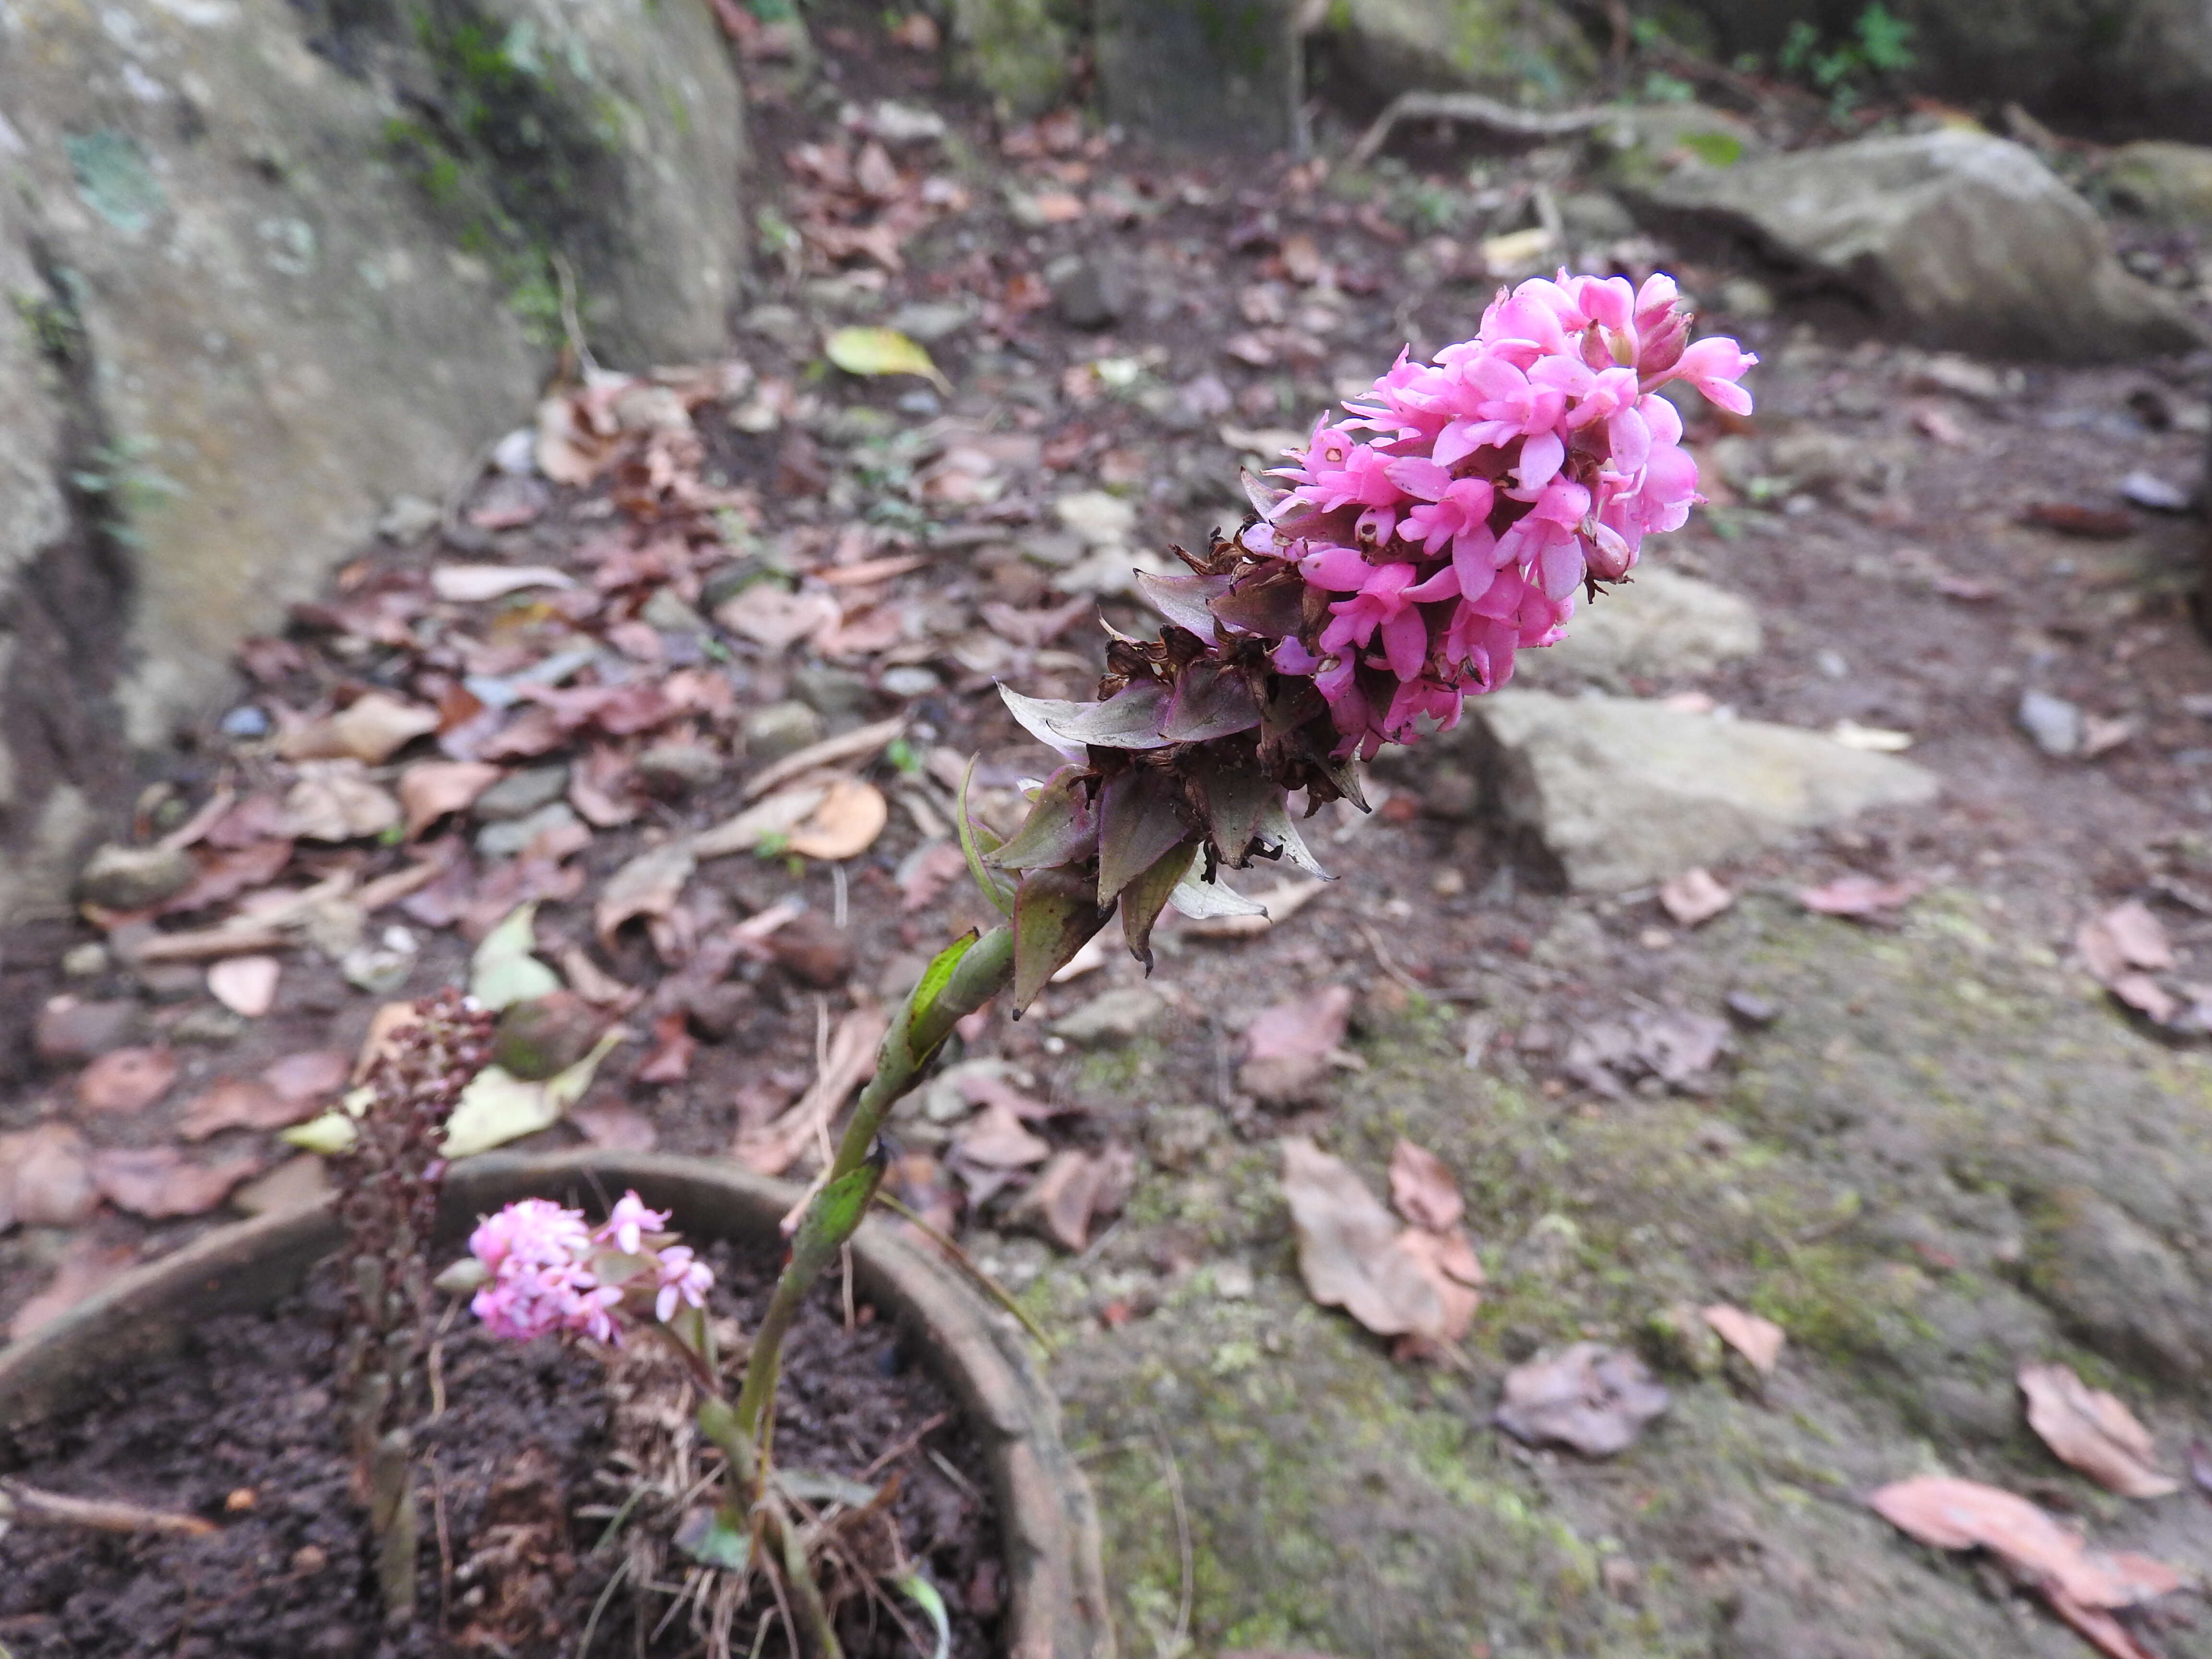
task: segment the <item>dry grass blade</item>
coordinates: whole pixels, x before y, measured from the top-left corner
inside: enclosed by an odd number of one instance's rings
[[[0,1480],[0,1523],[71,1527],[122,1534],[150,1533],[194,1537],[211,1536],[220,1529],[213,1523],[198,1516],[155,1510],[122,1501],[87,1499],[45,1491],[10,1480]]]

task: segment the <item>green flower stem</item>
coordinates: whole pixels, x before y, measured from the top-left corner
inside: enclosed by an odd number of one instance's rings
[[[882,1124],[893,1103],[916,1086],[957,1021],[984,1006],[1012,980],[1014,956],[1012,931],[1001,924],[969,947],[941,981],[927,975],[902,1005],[882,1041],[875,1075],[863,1091],[823,1184],[803,1214],[790,1254],[751,1346],[744,1383],[734,1412],[736,1431],[756,1447],[762,1443],[763,1425],[771,1420],[782,1341],[806,1294],[849,1242],[868,1209],[883,1170],[872,1156]],[[765,1481],[765,1460],[755,1460],[756,1492]]]

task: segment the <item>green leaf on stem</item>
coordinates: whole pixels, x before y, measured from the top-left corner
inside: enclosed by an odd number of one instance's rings
[[[1146,871],[1129,883],[1121,895],[1121,906],[1126,941],[1133,955],[1143,963],[1148,974],[1154,964],[1149,941],[1155,924],[1170,896],[1183,880],[1197,856],[1198,847],[1188,843],[1173,848]]]
[[[672,1538],[678,1548],[704,1565],[739,1572],[749,1565],[752,1544],[749,1534],[735,1526],[721,1509],[713,1506],[702,1506],[688,1512]]]
[[[979,934],[972,929],[933,957],[921,977],[896,1017],[895,1030],[909,1063],[918,1067],[927,1061],[928,1053],[918,1051],[914,1034],[932,1025],[931,1014],[963,957],[978,943]],[[919,1047],[933,1049],[937,1043],[927,1041]]]
[[[951,1633],[948,1613],[943,1598],[934,1585],[917,1571],[890,1580],[894,1586],[921,1607],[928,1616],[936,1632],[937,1644],[933,1659],[947,1659],[951,1650]]]
[[[956,814],[961,845],[970,873],[982,894],[1003,915],[1013,915],[1015,884],[986,866],[984,859],[1003,844],[989,830],[974,821],[968,808],[968,795],[978,757],[972,757],[963,774],[956,803]]]
[[[827,1183],[807,1207],[793,1243],[793,1264],[818,1259],[825,1260],[852,1238],[872,1200],[882,1172],[878,1165],[869,1162]]]
[[[1061,867],[1028,872],[1019,885],[1014,914],[1014,1003],[1017,1012],[1029,1006],[1058,970],[1067,963],[1109,918],[1112,909],[1097,905],[1091,884],[1081,874]]]

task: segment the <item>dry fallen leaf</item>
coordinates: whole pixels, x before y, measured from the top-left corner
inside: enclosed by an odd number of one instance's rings
[[[2055,1517],[2022,1497],[1977,1482],[1949,1477],[1919,1477],[1883,1486],[1869,1495],[1869,1503],[1885,1519],[1921,1542],[1948,1550],[1987,1547],[2027,1578],[2086,1607],[2106,1609],[2135,1605],[2179,1588],[2182,1577],[2163,1563],[2137,1554],[2094,1551]]]
[[[1712,1304],[1701,1309],[1702,1316],[1709,1327],[1749,1362],[1761,1377],[1772,1374],[1787,1339],[1783,1328],[1773,1322],[1729,1304]]]
[[[1653,1381],[1643,1362],[1632,1355],[1592,1342],[1579,1342],[1555,1353],[1541,1356],[1510,1371],[1493,1421],[1527,1445],[1560,1444],[1591,1457],[1609,1456],[1629,1447],[1649,1422],[1668,1409],[1671,1402],[1668,1390]]]
[[[965,859],[959,847],[951,842],[940,840],[924,842],[900,863],[895,878],[902,896],[903,910],[911,912],[927,908],[939,897],[945,889],[966,872]]]
[[[424,761],[408,767],[401,775],[395,789],[405,814],[403,833],[409,841],[417,837],[436,820],[450,813],[464,811],[503,775],[503,769],[488,763],[475,761]]]
[[[198,1140],[228,1128],[272,1129],[289,1127],[305,1115],[307,1102],[288,1098],[264,1079],[221,1078],[185,1105],[176,1123],[176,1132],[185,1140]]]
[[[1671,878],[1660,889],[1659,898],[1662,907],[1677,925],[1693,928],[1723,913],[1734,904],[1735,894],[1702,867],[1691,867]]]
[[[889,805],[881,792],[865,780],[841,777],[831,781],[826,793],[809,815],[787,833],[785,844],[790,852],[824,861],[836,861],[858,856],[873,844],[888,823]]]
[[[301,1050],[282,1057],[264,1067],[260,1079],[291,1105],[305,1105],[337,1091],[346,1081],[352,1064],[341,1050]],[[378,1018],[372,1021],[372,1037],[385,1011],[380,1009]],[[392,1005],[409,1011],[411,1016],[412,1004]]]
[[[2090,971],[2100,981],[2112,987],[2131,969],[2165,971],[2175,967],[2176,960],[2162,925],[2140,900],[2130,900],[2081,925],[2075,942]]]
[[[180,1065],[174,1052],[165,1047],[132,1047],[116,1049],[93,1060],[79,1076],[76,1088],[76,1102],[82,1109],[105,1115],[136,1113],[160,1098],[173,1083]]]
[[[229,1011],[251,1019],[266,1014],[273,1005],[282,967],[276,957],[264,955],[250,955],[225,958],[211,963],[207,970],[207,985],[211,994]]]
[[[350,759],[373,765],[381,764],[411,740],[437,730],[441,718],[434,708],[403,701],[386,692],[372,690],[344,708],[287,733],[278,743],[278,750],[287,760],[305,761]]]
[[[1070,1148],[1054,1154],[1022,1196],[1014,1213],[1036,1216],[1054,1241],[1070,1252],[1086,1249],[1094,1221],[1117,1212],[1126,1200],[1135,1173],[1135,1154],[1127,1147],[1115,1146],[1096,1153]]]
[[[2027,1401],[2029,1423],[2057,1457],[2120,1495],[2138,1498],[2162,1497],[2179,1490],[2179,1483],[2156,1468],[2156,1453],[2148,1431],[2113,1394],[2089,1388],[2070,1367],[2057,1364],[2024,1364],[2016,1376]]]
[[[1447,1233],[1459,1225],[1464,1215],[1464,1202],[1449,1168],[1434,1153],[1401,1137],[1394,1147],[1389,1170],[1393,1206],[1407,1222],[1437,1233]]]
[[[1354,1171],[1302,1136],[1283,1139],[1283,1186],[1297,1239],[1300,1271],[1311,1297],[1322,1305],[1343,1308],[1364,1328],[1380,1335],[1443,1337],[1448,1317],[1443,1301],[1423,1266],[1400,1243],[1400,1226]]]
[[[1480,1291],[1487,1281],[1465,1231],[1456,1228],[1443,1234],[1419,1227],[1407,1227],[1398,1235],[1399,1248],[1415,1261],[1437,1292],[1442,1307],[1442,1320],[1435,1335],[1448,1342],[1456,1342],[1465,1336],[1480,1304]],[[1419,1341],[1419,1335],[1409,1335],[1401,1341]],[[1413,1357],[1416,1349],[1401,1357]]]
[[[1328,1073],[1330,1056],[1340,1047],[1346,1032],[1353,994],[1348,986],[1328,985],[1315,992],[1269,1007],[1255,1018],[1245,1034],[1246,1056],[1237,1080],[1241,1089],[1271,1104],[1291,1103],[1307,1096]]]
[[[604,945],[611,945],[614,934],[623,923],[636,917],[659,918],[666,916],[674,908],[696,868],[696,860],[690,842],[678,840],[638,855],[620,866],[609,879],[595,906],[594,917],[598,938]]]
[[[824,629],[837,626],[842,616],[841,607],[832,595],[818,591],[791,592],[769,581],[754,581],[714,609],[715,622],[773,652],[780,652]]]
[[[285,796],[284,807],[290,832],[301,839],[335,843],[378,835],[401,823],[403,816],[399,803],[369,778],[361,762],[353,759],[307,760],[299,766],[300,777]]]
[[[737,1161],[761,1174],[781,1176],[807,1150],[857,1087],[874,1073],[876,1052],[889,1021],[878,1008],[862,1006],[847,1014],[832,1031],[820,1071],[799,1099],[773,1121],[756,1126],[748,1125],[742,1115],[732,1155]]]
[[[1846,917],[1865,917],[1903,907],[1921,892],[1926,883],[1919,878],[1909,877],[1887,882],[1861,874],[1845,875],[1821,886],[1801,890],[1797,896],[1804,908],[1820,914]]]
[[[674,1084],[686,1081],[698,1041],[689,1030],[687,1015],[680,1009],[659,1015],[653,1024],[653,1048],[635,1070],[635,1081],[655,1084]]]
[[[75,1128],[66,1124],[49,1121],[17,1133],[0,1133],[0,1232],[18,1223],[27,1227],[71,1227],[88,1218],[96,1201],[86,1144]]]
[[[88,1233],[76,1237],[46,1288],[18,1309],[7,1332],[12,1341],[21,1342],[126,1272],[136,1258],[130,1248],[104,1246]]]
[[[1018,1115],[1003,1101],[993,1100],[964,1126],[953,1142],[954,1149],[969,1162],[995,1169],[1019,1169],[1042,1163],[1053,1153],[1051,1145],[1026,1128]]]
[[[201,1213],[221,1203],[232,1189],[262,1167],[262,1159],[251,1155],[234,1157],[210,1165],[195,1164],[172,1146],[143,1148],[108,1148],[93,1153],[93,1177],[100,1194],[118,1208],[154,1220]]]
[[[622,1102],[577,1105],[569,1112],[569,1120],[592,1146],[605,1150],[642,1152],[653,1151],[657,1144],[657,1129],[652,1120],[636,1109]]]

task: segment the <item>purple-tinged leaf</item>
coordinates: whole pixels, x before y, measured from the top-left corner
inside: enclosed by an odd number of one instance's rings
[[[1261,709],[1242,673],[1203,658],[1185,666],[1166,706],[1160,728],[1163,736],[1177,742],[1201,742],[1251,729],[1261,724]]]
[[[1270,798],[1281,799],[1282,788],[1255,768],[1223,766],[1205,775],[1204,784],[1210,832],[1222,858],[1230,864],[1240,867],[1247,864],[1249,846],[1258,829],[1261,815]]]
[[[1215,620],[1209,602],[1227,592],[1234,578],[1227,574],[1208,576],[1194,574],[1164,576],[1139,572],[1137,580],[1140,590],[1161,616],[1211,643],[1217,639]]]
[[[1147,769],[1133,769],[1106,782],[1099,798],[1099,867],[1097,900],[1102,906],[1110,906],[1121,890],[1193,833],[1182,814],[1179,792],[1165,775]]]
[[[1126,940],[1131,951],[1150,973],[1154,959],[1149,941],[1157,920],[1170,897],[1190,870],[1199,850],[1194,844],[1177,845],[1123,889],[1119,897]]]
[[[1000,685],[1000,696],[1015,719],[1034,735],[1072,760],[1082,760],[1085,745],[1129,750],[1149,750],[1168,746],[1158,730],[1160,714],[1167,695],[1165,687],[1152,681],[1133,684],[1103,703],[1029,698]]]
[[[1268,913],[1265,905],[1237,892],[1218,880],[1206,880],[1188,874],[1170,894],[1170,901],[1182,915],[1196,920],[1242,916],[1266,916]]]
[[[1111,910],[1095,903],[1090,883],[1080,874],[1061,867],[1025,872],[1018,890],[1013,917],[1015,961],[1013,1004],[1016,1015],[1028,1007],[1060,968],[1066,965],[1110,917]]]
[[[1291,863],[1309,874],[1325,880],[1331,878],[1311,853],[1288,813],[1285,798],[1279,793],[1261,807],[1255,834],[1264,842],[1270,843]]]
[[[1084,784],[1090,775],[1086,769],[1071,766],[1061,769],[1042,785],[1026,817],[1006,843],[988,856],[988,861],[1001,869],[1018,871],[1067,864],[1087,859],[1098,843],[1099,817]]]
[[[1305,584],[1292,573],[1280,577],[1247,578],[1211,604],[1212,612],[1220,624],[1267,639],[1279,639],[1297,632],[1302,623]]]

